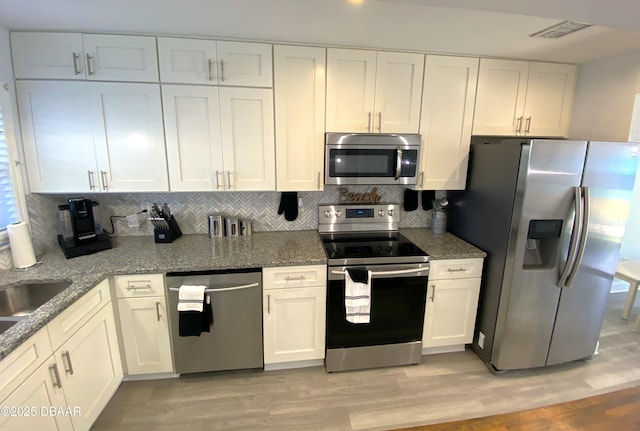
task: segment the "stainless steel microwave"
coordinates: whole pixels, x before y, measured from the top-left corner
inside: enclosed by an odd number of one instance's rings
[[[417,183],[420,142],[420,134],[391,134],[325,133],[325,184],[329,185],[358,184],[389,184],[409,185]]]

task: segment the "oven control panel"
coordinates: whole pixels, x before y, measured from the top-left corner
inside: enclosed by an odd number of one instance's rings
[[[400,212],[398,203],[389,205],[320,205],[318,214],[319,218],[319,232],[335,232],[370,231],[381,230],[379,231],[398,230]]]

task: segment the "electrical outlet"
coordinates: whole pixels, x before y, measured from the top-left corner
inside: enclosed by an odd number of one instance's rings
[[[151,203],[147,201],[143,201],[142,204],[142,209],[147,211],[148,214],[151,208]]]
[[[139,222],[137,214],[132,214],[134,215],[128,215],[126,216],[126,220],[128,224],[128,227],[132,228],[137,227],[139,227]]]

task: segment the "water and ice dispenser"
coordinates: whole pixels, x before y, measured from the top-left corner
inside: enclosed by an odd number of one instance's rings
[[[561,244],[560,240],[562,228],[563,220],[559,219],[540,219],[536,220],[530,220],[529,224],[523,264],[523,269],[550,269],[555,268]]]

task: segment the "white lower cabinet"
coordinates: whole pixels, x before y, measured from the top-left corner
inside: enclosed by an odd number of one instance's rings
[[[73,407],[69,410],[72,414],[67,414],[65,397],[59,379],[59,372],[55,360],[52,356],[48,361],[43,364],[32,374],[7,398],[2,403],[3,408],[15,409],[15,412],[9,411],[9,415],[3,414],[0,418],[0,428],[4,431],[17,431],[36,430],[40,431],[73,430],[72,421]],[[59,414],[58,406],[62,408],[65,414]]]
[[[0,362],[0,399],[3,407],[16,408],[15,415],[1,415],[0,420],[0,430],[89,430],[119,386],[123,376],[114,317],[109,295],[108,280],[105,280],[70,306],[46,326]]]
[[[263,273],[263,303],[264,361],[266,370],[273,364],[281,364],[270,368],[292,368],[297,366],[318,365],[324,357],[325,341],[326,292],[326,265],[279,268],[264,268]]]
[[[118,309],[121,338],[127,375],[136,375],[173,372],[173,366],[168,321],[168,315],[164,293],[165,287],[163,274],[141,274],[131,275],[114,276],[114,280]]]
[[[68,406],[73,409],[78,409],[82,414],[72,416],[72,420],[75,430],[88,430],[107,404],[121,383],[123,375],[112,308],[109,304],[103,308],[59,349],[55,353],[55,360],[58,365],[61,384]]]
[[[475,324],[481,279],[482,263],[483,259],[458,259],[455,260],[432,261],[429,276],[423,333],[423,353],[432,353],[463,349],[464,345],[472,342]]]

